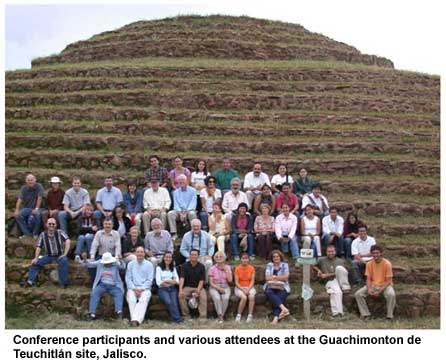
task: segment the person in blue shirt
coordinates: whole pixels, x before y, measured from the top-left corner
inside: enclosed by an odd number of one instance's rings
[[[187,177],[184,175],[180,175],[178,178],[179,186],[180,187],[173,192],[173,210],[168,212],[168,218],[170,229],[172,236],[172,240],[178,239],[177,232],[177,221],[181,222],[185,227],[188,221],[190,222],[196,218],[196,205],[197,203],[196,190],[187,184]]]
[[[141,225],[143,209],[143,194],[141,190],[137,188],[136,181],[132,180],[127,183],[127,192],[123,194],[123,199],[127,216],[130,219],[132,226],[136,226],[138,229],[138,231],[141,231]]]
[[[153,264],[145,259],[145,251],[143,246],[138,246],[135,251],[136,259],[132,261],[128,264],[125,279],[127,287],[127,297],[126,295],[130,313],[130,324],[133,326],[138,326],[143,322],[147,308],[151,298],[151,289],[154,276],[154,271]]]
[[[106,177],[104,181],[104,187],[98,190],[96,196],[96,203],[97,209],[94,214],[98,222],[102,223],[104,218],[112,216],[112,212],[116,206],[123,202],[123,197],[122,193],[119,188],[113,186],[113,177]]]

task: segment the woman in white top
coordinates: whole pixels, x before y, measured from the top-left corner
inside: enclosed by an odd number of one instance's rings
[[[277,169],[277,174],[272,177],[271,182],[271,187],[274,194],[277,195],[281,192],[281,190],[283,183],[287,182],[293,185],[294,181],[291,175],[288,174],[288,169],[286,165],[284,164],[280,164]]]
[[[173,261],[172,253],[168,252],[163,257],[161,262],[156,269],[156,283],[159,288],[158,293],[160,299],[166,306],[173,323],[180,323],[183,321],[180,314],[178,299],[178,291],[177,287],[179,283],[179,277]]]
[[[229,235],[230,229],[228,220],[223,213],[221,207],[220,202],[213,202],[213,212],[211,216],[210,214],[209,221],[209,233],[211,236],[211,240],[214,245],[217,244],[218,251],[225,252],[225,241],[229,239]]]
[[[322,257],[320,237],[321,231],[321,224],[320,220],[314,213],[314,209],[312,205],[307,205],[305,208],[305,216],[301,220],[301,235],[304,249],[312,248],[315,252],[315,256]]]
[[[211,174],[208,172],[206,162],[203,160],[199,160],[197,164],[194,172],[193,173],[192,171],[190,183],[191,181],[191,186],[195,188],[197,192],[197,195],[200,195],[201,190],[205,188],[205,178]]]
[[[217,202],[220,203],[222,198],[221,190],[216,188],[216,178],[213,176],[209,176],[204,179],[205,187],[200,191],[201,209],[199,213],[199,217],[202,224],[202,229],[207,230],[209,225],[208,224],[208,220],[213,211],[213,204]]]

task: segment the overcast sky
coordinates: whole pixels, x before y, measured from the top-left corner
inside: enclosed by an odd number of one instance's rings
[[[177,0],[175,4],[165,4],[171,1],[158,1],[158,4],[118,5],[105,4],[99,5],[7,5],[5,10],[6,28],[6,69],[30,68],[30,63],[33,58],[54,54],[59,52],[72,42],[89,38],[93,35],[105,31],[115,29],[134,21],[155,19],[182,14],[217,14],[244,15],[279,20],[301,24],[309,30],[320,33],[355,47],[364,53],[382,56],[392,60],[396,68],[436,74],[444,72],[445,42],[442,35],[446,33],[444,25],[444,13],[440,1],[429,0],[415,1],[376,0],[372,1],[334,1],[308,0],[253,2],[244,0],[204,1],[197,0],[192,4]]]

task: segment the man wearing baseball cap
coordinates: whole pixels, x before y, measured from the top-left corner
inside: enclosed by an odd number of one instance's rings
[[[65,192],[61,187],[62,182],[59,177],[55,176],[50,179],[51,189],[47,193],[47,205],[46,209],[42,213],[42,222],[45,229],[49,217],[50,218],[55,218],[59,226],[60,226],[58,219],[58,213],[64,210],[63,204],[63,200]]]

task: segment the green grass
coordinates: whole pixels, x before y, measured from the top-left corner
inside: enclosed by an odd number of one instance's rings
[[[401,216],[397,216],[379,217],[361,214],[357,216],[370,227],[381,225],[440,225],[440,218],[438,215],[426,216],[413,216],[407,215]]]
[[[410,194],[397,194],[393,193],[383,194],[361,193],[363,194],[356,193],[352,194],[344,193],[331,193],[329,197],[331,202],[338,201],[346,201],[354,203],[356,201],[365,201],[384,202],[407,203],[415,203],[421,205],[440,205],[440,196],[429,196]]]
[[[397,236],[387,237],[389,236],[379,237],[377,236],[376,238],[379,243],[383,243],[386,246],[416,246],[433,245],[438,246],[440,243],[440,235],[438,234],[421,235],[417,234],[409,234],[402,237]]]

